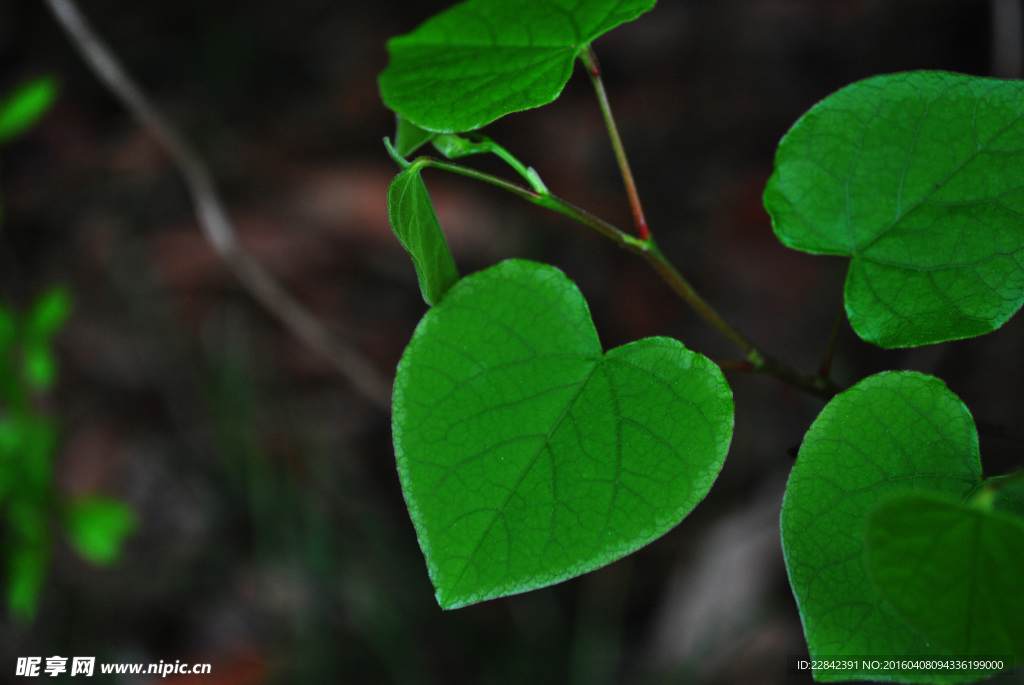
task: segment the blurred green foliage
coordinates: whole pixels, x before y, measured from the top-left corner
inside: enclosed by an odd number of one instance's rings
[[[29,129],[49,110],[56,98],[57,92],[56,82],[51,77],[43,77],[27,82],[0,101],[0,144],[5,143]]]
[[[23,619],[33,618],[42,591],[50,559],[55,520],[64,531],[74,548],[85,558],[97,564],[110,564],[119,557],[123,541],[137,526],[136,514],[126,503],[105,497],[87,496],[66,500],[56,494],[54,482],[54,462],[59,439],[59,423],[44,411],[41,400],[57,380],[57,365],[53,349],[53,339],[61,329],[71,310],[71,299],[66,289],[58,286],[50,289],[38,298],[25,316],[20,316],[10,307],[0,304],[0,522],[3,532],[2,553],[6,570],[6,593],[12,614]]]
[[[124,538],[137,526],[135,513],[127,504],[110,498],[87,496],[66,501],[55,492],[54,465],[60,430],[59,422],[46,413],[44,398],[57,381],[58,367],[52,344],[71,312],[71,296],[65,288],[56,286],[41,294],[24,315],[0,302],[0,534],[0,550],[6,577],[6,593],[11,613],[25,621],[34,617],[46,576],[51,554],[55,521],[60,524],[75,549],[85,558],[97,564],[110,564],[118,558]],[[56,98],[56,84],[46,77],[28,82],[0,102],[0,145],[21,134],[43,116]]]

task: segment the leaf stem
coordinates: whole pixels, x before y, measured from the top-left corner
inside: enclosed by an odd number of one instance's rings
[[[631,171],[622,141],[612,113],[609,100],[601,76],[600,68],[596,55],[588,43],[580,52],[580,58],[586,69],[595,90],[601,111],[607,127],[615,155],[621,172],[631,207],[639,238],[645,242],[651,239],[650,231],[641,204],[633,175]]]
[[[590,44],[583,46],[579,56],[585,67],[595,90],[600,108],[607,127],[612,145],[626,188],[640,240],[638,246],[627,246],[642,255],[668,285],[703,318],[739,348],[747,356],[751,371],[767,373],[787,383],[824,399],[829,399],[838,392],[838,388],[826,375],[812,376],[799,373],[764,352],[748,338],[719,315],[697,292],[682,275],[664,256],[653,240],[642,207],[636,186],[603,82],[599,62]]]
[[[543,193],[518,185],[500,177],[458,164],[444,161],[428,156],[421,156],[408,165],[413,168],[433,168],[440,169],[478,180],[503,189],[531,202],[566,216],[602,234],[628,250],[641,254],[646,250],[646,243],[626,233],[617,227],[591,214],[585,210],[554,195],[549,192]]]
[[[829,399],[840,390],[829,378],[801,374],[762,350],[751,340],[727,321],[708,303],[664,256],[653,240],[649,238],[641,255],[671,288],[700,316],[728,339],[744,353],[749,363],[749,367],[743,370],[769,374],[788,384],[825,400]]]
[[[832,364],[840,330],[845,313],[844,309],[841,307],[834,321],[827,344],[825,353],[819,368],[819,377],[826,380],[831,377],[831,372]]]

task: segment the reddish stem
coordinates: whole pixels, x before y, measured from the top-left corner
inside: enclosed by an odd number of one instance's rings
[[[646,242],[652,238],[642,207],[633,175],[630,168],[623,144],[611,111],[610,105],[601,75],[600,67],[595,54],[588,44],[580,54],[596,92],[602,114],[606,124],[614,151],[624,181],[639,239]]]

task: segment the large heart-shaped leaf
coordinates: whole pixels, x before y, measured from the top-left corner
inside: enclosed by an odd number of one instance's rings
[[[902,494],[926,492],[962,499],[983,482],[976,430],[968,409],[939,379],[912,372],[889,372],[872,376],[834,398],[819,415],[805,437],[787,487],[782,509],[782,541],[788,573],[801,615],[811,656],[816,659],[886,656],[944,657],[963,656],[946,648],[906,620],[884,597],[869,575],[865,559],[865,533],[869,515],[879,501]],[[917,670],[879,672],[867,669],[815,672],[816,679],[827,681],[862,677],[914,682],[954,683],[977,679],[978,673],[953,671],[925,674]],[[1020,514],[1024,509],[1019,493],[1007,492],[996,501],[997,507]]]
[[[811,109],[789,130],[778,148],[775,170],[767,185],[764,199],[778,237],[787,246],[812,253],[851,256],[845,290],[846,309],[852,326],[862,338],[884,347],[905,347],[976,336],[997,329],[1024,304],[1024,143],[1024,83],[937,72],[913,72],[869,78],[840,90]]]
[[[659,537],[681,521],[709,491],[725,460],[733,428],[733,398],[719,367],[668,338],[648,338],[603,353],[585,302],[577,287],[554,267],[515,259],[464,278],[423,318],[400,362],[395,385],[393,421],[394,443],[403,490],[441,607],[450,608],[546,586],[605,565]]]
[[[380,78],[381,96],[388,107],[426,130],[457,133],[477,129],[507,114],[547,104],[557,98],[571,75],[574,59],[585,46],[604,33],[639,16],[654,6],[653,0],[468,0],[426,21],[413,32],[388,41],[390,63]]]
[[[1024,561],[1024,518],[927,494],[908,493],[883,501],[870,513],[866,535],[867,562],[870,575],[887,601],[914,626],[956,655],[1024,661],[1024,597],[1021,565]]]

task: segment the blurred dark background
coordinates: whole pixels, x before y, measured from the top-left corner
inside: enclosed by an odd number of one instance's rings
[[[390,443],[390,417],[352,391],[344,379],[256,305],[202,239],[181,180],[160,149],[92,77],[39,1],[0,2],[0,95],[33,76],[54,75],[61,85],[57,105],[34,130],[1,152],[0,185],[5,208],[0,245],[0,299],[22,309],[53,283],[66,285],[76,305],[57,345],[62,372],[46,408],[61,426],[56,488],[67,495],[105,492],[134,505],[142,524],[112,568],[91,566],[59,540],[36,619],[28,624],[0,614],[0,681],[12,678],[18,656],[91,655],[103,662],[210,662],[214,672],[188,683],[803,683],[809,679],[786,675],[786,655],[807,653],[778,544],[778,513],[792,455],[822,404],[769,378],[730,373],[737,406],[736,433],[725,469],[705,502],[673,532],[620,562],[559,586],[450,612],[439,611],[402,499]],[[816,370],[840,307],[845,261],[790,252],[776,243],[760,199],[779,137],[814,102],[854,80],[880,73],[923,68],[1020,77],[1016,30],[994,31],[994,3],[971,0],[663,0],[654,11],[594,43],[652,228],[666,253],[722,313],[768,350],[807,373]],[[182,127],[209,163],[245,243],[283,283],[389,378],[424,308],[412,268],[386,224],[385,192],[396,170],[381,142],[394,123],[377,96],[376,77],[386,64],[385,43],[451,2],[215,1],[141,2],[90,0],[81,7],[166,114]],[[606,349],[648,335],[671,335],[718,361],[738,360],[738,352],[686,308],[639,260],[566,220],[471,181],[433,173],[426,180],[463,273],[511,256],[550,261],[577,281],[589,301]],[[487,132],[539,172],[552,191],[624,227],[630,212],[588,81],[578,73],[556,104],[497,121]],[[1024,324],[1019,316],[994,335],[910,351],[882,352],[859,341],[843,321],[834,376],[844,386],[884,368],[913,368],[942,376],[981,420],[1019,430],[1024,402]],[[981,448],[989,475],[1020,465],[1020,443],[984,435]]]

